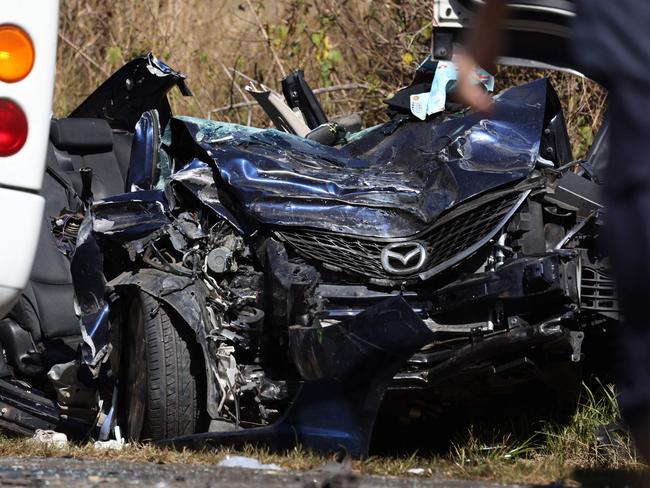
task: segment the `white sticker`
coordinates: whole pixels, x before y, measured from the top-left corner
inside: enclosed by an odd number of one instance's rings
[[[410,96],[410,110],[413,115],[421,120],[425,120],[427,115],[427,103],[429,94],[425,92],[426,93],[415,94]]]

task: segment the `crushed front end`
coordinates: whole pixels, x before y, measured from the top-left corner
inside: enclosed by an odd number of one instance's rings
[[[464,401],[477,383],[512,388],[533,378],[549,380],[548,365],[570,368],[582,359],[581,343],[591,326],[617,320],[616,296],[607,297],[607,261],[595,244],[601,224],[598,186],[583,175],[573,174],[564,122],[555,93],[545,79],[505,91],[497,100],[495,116],[488,121],[464,112],[445,113],[430,122],[411,121],[398,117],[335,148],[279,132],[182,117],[171,119],[160,148],[174,169],[162,192],[140,192],[96,203],[88,217],[105,258],[120,265],[106,275],[112,309],[144,308],[143,321],[162,313],[193,346],[193,389],[203,391],[192,405],[198,413],[191,432],[178,430],[156,440],[186,446],[208,443],[237,444],[260,441],[282,448],[298,443],[325,451],[340,442],[355,454],[366,454],[375,417],[386,392],[405,403],[414,391],[421,402]],[[142,436],[142,406],[134,406],[141,419],[128,425],[133,438]]]

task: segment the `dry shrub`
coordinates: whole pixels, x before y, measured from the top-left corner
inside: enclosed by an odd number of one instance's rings
[[[172,105],[177,113],[259,125],[269,124],[262,111],[254,105],[231,107],[251,100],[243,89],[246,79],[232,70],[247,75],[278,90],[281,77],[294,69],[303,68],[312,86],[329,88],[320,98],[329,115],[360,112],[368,126],[383,119],[382,100],[409,81],[417,64],[429,51],[431,32],[431,3],[418,0],[355,1],[315,0],[281,0],[273,3],[256,0],[128,0],[62,0],[55,113],[60,116],[67,114],[111,73],[131,58],[152,51],[173,67],[186,73],[195,96],[186,100],[177,93],[172,94]],[[562,99],[572,131],[571,138],[581,155],[602,115],[602,92],[594,91],[593,85],[563,74],[554,74],[553,79]],[[537,77],[540,73],[509,69],[500,73],[506,85]]]
[[[566,72],[546,70],[536,70],[512,67],[500,67],[496,79],[497,79],[496,90],[522,83],[536,78],[545,77],[549,78],[557,92],[562,104],[575,157],[579,158],[584,157],[592,143],[594,137],[600,126],[605,113],[606,91],[596,83],[588,79]]]
[[[63,115],[70,111],[108,75],[129,59],[151,50],[172,66],[187,73],[195,96],[193,100],[174,98],[174,108],[179,112],[206,117],[213,109],[250,100],[241,88],[247,81],[236,74],[233,82],[231,69],[235,69],[276,89],[281,78],[293,69],[303,68],[311,85],[323,87],[354,83],[361,84],[365,88],[331,93],[324,96],[323,102],[332,113],[374,110],[387,93],[407,80],[416,60],[427,52],[430,13],[426,3],[410,0],[402,2],[285,0],[276,2],[217,0],[206,1],[160,0],[104,2],[100,0],[62,0],[56,102],[56,114]],[[247,122],[249,109],[245,108],[218,112],[220,118],[242,122]],[[266,123],[261,111],[255,107],[252,116],[252,123]]]

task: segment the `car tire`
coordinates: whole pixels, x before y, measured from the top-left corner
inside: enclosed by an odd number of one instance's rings
[[[197,345],[181,334],[184,323],[162,303],[144,292],[137,292],[130,301],[128,310],[129,318],[124,340],[125,354],[121,355],[126,362],[124,375],[123,402],[126,421],[126,436],[130,441],[149,440],[154,441],[196,433],[200,418],[200,391],[201,383],[198,379],[202,365],[195,352]]]

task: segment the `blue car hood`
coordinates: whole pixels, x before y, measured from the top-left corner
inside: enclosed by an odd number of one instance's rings
[[[514,183],[530,175],[538,161],[549,83],[542,79],[501,92],[496,98],[493,110],[489,117],[468,112],[445,114],[424,122],[403,118],[366,130],[341,147],[328,147],[306,139],[269,129],[260,129],[186,117],[176,118],[171,125],[182,128],[200,149],[209,168],[194,164],[172,178],[188,179],[194,171],[198,179],[202,173],[212,172],[211,188],[202,189],[213,200],[224,191],[236,206],[241,218],[273,226],[296,226],[357,235],[383,237],[404,237],[417,233],[433,223],[442,212],[479,194]]]

